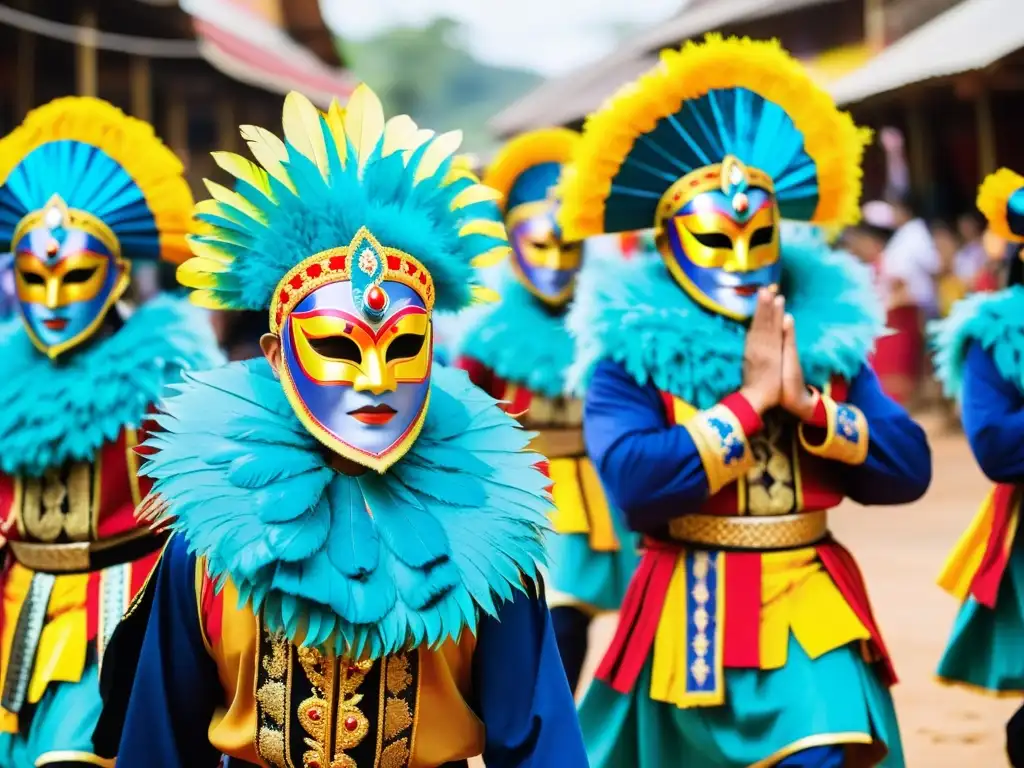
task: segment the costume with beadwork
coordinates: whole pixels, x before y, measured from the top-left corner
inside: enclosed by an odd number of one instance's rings
[[[17,316],[0,326],[0,354],[4,360],[0,394],[0,510],[6,554],[2,575],[3,610],[0,614],[0,766],[107,764],[92,753],[91,734],[101,707],[96,668],[115,625],[154,565],[163,539],[135,520],[133,510],[150,486],[137,478],[136,446],[144,439],[149,413],[166,385],[180,380],[182,369],[205,367],[222,361],[204,313],[181,300],[159,297],[134,310],[120,300],[130,284],[131,264],[163,258],[177,263],[189,255],[185,238],[192,221],[192,198],[179,161],[146,124],[95,98],[64,98],[32,111],[21,126],[0,142],[0,238],[14,254]]]
[[[502,194],[500,206],[509,234],[512,256],[504,265],[498,289],[502,300],[486,311],[475,313],[461,341],[457,364],[469,372],[471,380],[505,405],[527,429],[537,432],[532,448],[547,458],[545,469],[552,481],[554,506],[552,522],[555,533],[548,545],[550,559],[548,600],[562,658],[571,687],[576,687],[587,647],[588,628],[593,614],[617,610],[636,562],[635,541],[610,512],[596,473],[585,452],[582,431],[582,399],[566,389],[566,372],[573,361],[574,345],[564,322],[581,265],[582,245],[564,243],[555,216],[557,205],[553,194],[563,163],[568,160],[580,136],[565,128],[537,130],[517,137],[500,150],[484,175],[484,183]]]
[[[974,294],[956,303],[948,318],[930,326],[937,374],[949,396],[959,399],[964,429],[977,463],[994,485],[971,524],[953,550],[939,580],[941,587],[963,602],[938,669],[939,679],[993,693],[1024,695],[1024,663],[1018,647],[1024,631],[1024,538],[1018,535],[1022,484],[1024,480],[1024,442],[1020,441],[1024,417],[1024,286],[1014,284],[998,292]],[[1024,177],[1004,168],[985,179],[976,201],[994,233],[1015,244],[1024,244]]]
[[[777,44],[709,36],[705,42],[662,53],[660,64],[591,115],[562,189],[562,225],[569,238],[655,226],[662,260],[631,260],[618,269],[584,275],[569,322],[579,344],[572,376],[587,385],[583,425],[587,448],[609,497],[633,529],[645,534],[643,556],[624,600],[616,636],[580,709],[591,764],[600,768],[788,766],[902,766],[904,762],[889,687],[895,679],[854,558],[828,534],[827,511],[847,498],[863,504],[900,504],[920,497],[930,481],[930,454],[924,434],[907,413],[885,396],[864,361],[884,326],[864,269],[812,231],[788,236],[781,219],[831,224],[856,218],[861,155],[867,137]],[[805,424],[779,407],[760,416],[740,392],[747,327],[759,287],[777,284],[795,321],[797,348],[806,382],[819,390],[815,413]]]
[[[462,372],[432,363],[432,312],[462,310],[476,294],[473,260],[508,246],[504,231],[483,215],[497,195],[472,177],[448,174],[461,134],[432,135],[403,115],[385,121],[379,99],[360,85],[343,111],[335,104],[325,116],[300,94],[289,94],[283,112],[284,140],[261,128],[241,129],[258,164],[225,152],[214,157],[237,181],[235,191],[210,183],[213,198],[197,207],[211,231],[193,239],[194,258],[179,267],[179,278],[204,305],[269,309],[273,362],[249,360],[193,376],[165,403],[144,472],[156,482],[141,512],[175,530],[155,577],[119,627],[103,672],[104,716],[96,733],[96,749],[126,765],[213,767],[221,755],[262,766],[430,768],[461,765],[482,752],[489,766],[584,766],[586,756],[538,580],[550,499],[527,433]]]

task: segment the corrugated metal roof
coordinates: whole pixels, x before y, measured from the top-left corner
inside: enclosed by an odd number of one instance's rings
[[[911,84],[985,68],[1002,58],[1024,47],[1024,0],[965,0],[959,4],[910,33],[880,53],[863,67],[833,84],[829,89],[839,104],[855,102]]]

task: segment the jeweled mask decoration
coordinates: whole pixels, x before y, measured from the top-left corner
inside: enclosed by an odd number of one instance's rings
[[[675,182],[662,197],[658,207],[658,246],[671,273],[690,297],[709,310],[736,320],[747,320],[753,315],[758,289],[779,282],[781,271],[779,236],[779,210],[771,178],[759,170],[745,167],[736,157],[727,156],[722,163],[699,168]]]
[[[556,217],[558,204],[554,197],[522,203],[511,209],[505,219],[513,254],[513,268],[522,283],[539,299],[552,306],[563,306],[572,296],[576,277],[581,267],[581,248],[579,243],[565,243]]]
[[[130,264],[121,257],[118,237],[99,219],[87,212],[71,209],[55,194],[42,209],[26,215],[15,229],[11,248],[14,255],[15,284],[18,303],[29,337],[37,348],[52,359],[86,341],[96,333],[113,305],[124,293],[130,282]]]
[[[430,276],[417,260],[398,250],[384,247],[363,227],[347,247],[328,250],[308,258],[289,271],[279,285],[271,309],[271,331],[280,336],[282,347],[281,381],[290,404],[307,429],[331,450],[361,465],[383,472],[405,454],[422,429],[428,404],[432,356],[432,312],[435,290]]]

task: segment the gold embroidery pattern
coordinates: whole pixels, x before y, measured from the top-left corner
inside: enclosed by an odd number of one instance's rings
[[[768,418],[763,430],[749,439],[755,465],[746,473],[747,493],[747,513],[753,515],[784,515],[795,511],[796,498],[793,466],[789,450],[792,441],[787,440],[783,422],[775,418]]]
[[[713,495],[726,485],[739,479],[751,468],[754,460],[752,451],[739,421],[729,408],[720,404],[696,414],[683,424],[693,439],[701,458],[707,478],[709,493]]]
[[[383,729],[384,745],[380,755],[379,768],[406,768],[411,761],[412,739],[414,727],[417,690],[413,668],[415,661],[409,654],[397,654],[386,658],[385,680],[386,696]],[[411,654],[419,653],[413,650]]]
[[[358,707],[363,698],[357,691],[374,664],[370,661],[340,664],[332,657],[328,657],[311,648],[297,648],[299,662],[312,688],[312,695],[298,704],[298,720],[307,734],[303,741],[309,749],[303,755],[303,767],[309,768],[356,768],[356,762],[344,752],[358,746],[370,731],[369,721]],[[338,689],[337,726],[333,751],[328,746],[334,689],[337,683]]]
[[[710,641],[707,633],[710,623],[710,616],[706,606],[711,598],[707,581],[710,568],[709,553],[699,550],[693,554],[692,573],[694,584],[691,594],[695,606],[692,615],[695,631],[691,646],[695,657],[690,669],[692,677],[699,687],[703,688],[712,672],[707,659],[710,648]]]
[[[18,527],[27,540],[48,543],[56,542],[64,534],[71,542],[88,541],[92,515],[92,464],[79,462],[70,464],[65,468],[48,468],[40,478],[23,478],[24,491]]]
[[[343,752],[356,748],[365,738],[370,730],[369,720],[359,708],[364,696],[357,692],[375,662],[365,660],[357,662],[341,662],[339,669],[340,689],[334,757],[330,764],[331,768],[356,768],[356,762]]]
[[[260,664],[267,676],[257,675],[262,681],[256,690],[257,726],[256,750],[259,756],[273,768],[291,768],[286,759],[288,682],[286,678],[290,643],[283,635],[272,635],[263,627],[261,621],[260,640],[258,652]]]
[[[811,454],[827,459],[833,460],[856,466],[864,463],[867,457],[869,446],[869,428],[864,414],[857,407],[847,404],[839,404],[827,395],[822,394],[821,399],[826,411],[827,424],[825,439],[820,443],[811,442],[807,437],[804,424],[800,427],[799,434],[802,447]]]

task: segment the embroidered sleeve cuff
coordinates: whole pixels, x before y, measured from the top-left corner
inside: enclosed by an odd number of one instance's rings
[[[853,405],[838,403],[827,395],[822,394],[814,416],[809,423],[801,424],[799,428],[799,436],[802,447],[812,455],[853,465],[860,465],[866,460],[869,444],[868,424],[865,417],[861,411]],[[819,420],[822,410],[824,418]]]
[[[726,485],[742,477],[753,466],[754,460],[747,436],[761,429],[761,419],[743,396],[735,393],[711,408],[697,413],[683,425],[691,435],[699,453],[707,478],[709,493],[713,495]]]

